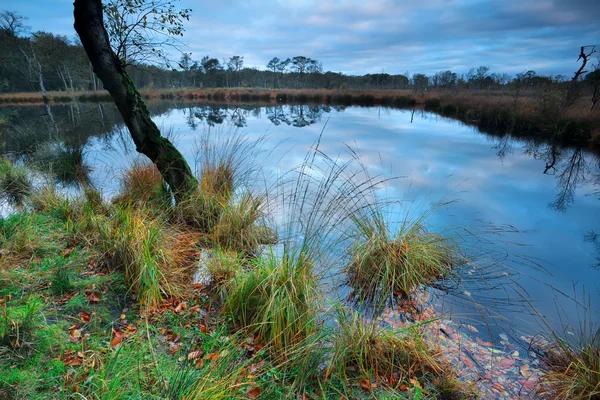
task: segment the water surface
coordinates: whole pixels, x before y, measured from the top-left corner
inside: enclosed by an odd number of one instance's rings
[[[380,197],[403,200],[400,212],[418,213],[443,199],[456,201],[433,214],[429,221],[434,230],[450,226],[476,230],[493,225],[502,227],[503,234],[487,236],[512,260],[511,266],[520,272],[513,296],[518,292],[556,327],[561,325],[555,299],[568,315],[573,316],[577,307],[564,294],[573,295],[574,288],[580,297],[584,288],[593,305],[600,306],[599,284],[600,240],[594,233],[600,231],[600,161],[596,155],[580,148],[561,148],[550,143],[488,135],[454,120],[419,111],[378,108],[310,106],[232,106],[160,103],[151,105],[154,120],[165,131],[171,131],[175,143],[193,166],[197,155],[199,138],[209,130],[215,135],[230,135],[241,129],[251,138],[264,138],[261,152],[246,153],[247,161],[262,168],[266,177],[277,177],[299,164],[321,135],[319,149],[330,157],[349,158],[348,147],[356,151],[372,176],[401,177],[381,184]],[[58,147],[82,150],[91,182],[109,196],[118,190],[117,177],[138,155],[113,106],[88,104],[53,107],[62,133],[57,139],[50,136],[34,140],[60,143]],[[503,303],[498,308],[506,318],[501,324],[532,332],[533,317]],[[35,107],[2,109],[16,121],[24,121],[29,128],[43,125],[43,109]],[[23,152],[23,142],[11,137],[4,144],[4,153]]]

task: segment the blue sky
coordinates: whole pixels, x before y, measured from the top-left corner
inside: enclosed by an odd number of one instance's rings
[[[220,59],[234,55],[243,55],[246,65],[263,69],[272,56],[283,58],[304,55],[321,61],[325,70],[355,74],[384,72],[393,73],[432,73],[447,69],[463,72],[480,65],[488,65],[496,72],[515,73],[530,69],[540,73],[570,75],[577,69],[576,58],[581,45],[600,44],[600,0],[509,0],[501,1],[433,0],[413,1],[375,0],[279,0],[273,1],[245,0],[196,1],[180,0],[180,6],[193,9],[192,18],[186,26],[186,52],[191,52],[194,60],[207,54]],[[34,30],[47,30],[74,38],[75,33],[72,27],[72,0],[3,0],[0,9],[15,11],[29,18],[28,24]]]

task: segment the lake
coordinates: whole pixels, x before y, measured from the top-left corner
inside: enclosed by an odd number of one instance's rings
[[[600,157],[582,148],[561,148],[550,143],[486,134],[462,123],[427,112],[376,107],[335,107],[310,105],[246,106],[160,102],[150,106],[154,121],[171,136],[191,165],[195,165],[199,139],[208,132],[219,139],[242,131],[251,140],[261,140],[260,149],[244,155],[244,162],[259,169],[268,182],[300,164],[319,139],[319,151],[333,158],[350,159],[349,149],[355,151],[371,176],[391,178],[377,186],[379,198],[400,200],[389,209],[391,218],[409,213],[417,214],[443,201],[452,201],[433,213],[427,221],[432,231],[444,231],[451,227],[464,232],[481,232],[481,244],[470,238],[467,246],[492,249],[500,264],[490,263],[490,282],[483,282],[484,276],[464,280],[453,294],[439,299],[440,306],[457,305],[457,312],[467,314],[464,299],[473,298],[500,316],[493,321],[507,331],[535,333],[542,328],[533,307],[556,329],[566,314],[577,324],[576,312],[583,310],[573,299],[583,302],[586,295],[597,310],[600,305],[600,236],[600,180]],[[45,110],[41,107],[4,107],[0,112],[20,127],[4,142],[3,153],[33,153],[44,143],[80,151],[89,170],[89,180],[108,197],[118,190],[118,175],[139,157],[113,106],[109,104],[73,104],[52,106],[61,131],[33,138],[31,132],[43,125]],[[68,179],[57,182],[71,191]],[[510,273],[504,274],[500,268],[505,266]],[[468,316],[479,323],[477,315]]]

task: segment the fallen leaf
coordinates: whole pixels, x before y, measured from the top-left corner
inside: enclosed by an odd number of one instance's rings
[[[201,333],[207,333],[208,331],[208,329],[206,325],[205,324],[201,324],[199,329]]]
[[[402,391],[406,391],[408,388],[406,384],[402,384],[399,389]]]
[[[80,317],[81,321],[85,323],[90,322],[91,318],[91,317],[90,313],[84,311],[80,313]]]
[[[249,388],[246,393],[248,397],[252,399],[256,399],[260,396],[261,390],[262,389],[258,386],[254,386],[254,387]]]
[[[191,360],[200,357],[202,354],[202,352],[198,351],[193,351],[188,354],[188,360]]]
[[[122,341],[122,337],[115,336],[111,342],[110,345],[111,347],[115,347],[119,345]]]
[[[125,320],[126,319],[126,315],[125,314],[121,314],[120,317],[121,320]]]
[[[208,356],[210,361],[214,361],[219,357],[219,353],[210,353]]]
[[[94,303],[96,303],[100,301],[100,299],[101,293],[97,291],[94,291],[87,296],[89,302]]]
[[[360,383],[360,384],[362,388],[363,389],[367,391],[371,391],[372,386],[371,382],[367,379],[363,379]]]

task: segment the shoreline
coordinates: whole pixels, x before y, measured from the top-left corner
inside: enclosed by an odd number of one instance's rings
[[[582,98],[570,107],[561,109],[559,104],[547,104],[541,93],[528,91],[517,98],[508,91],[433,91],[418,93],[408,90],[355,90],[287,89],[252,89],[246,88],[182,89],[170,90],[141,90],[144,99],[151,102],[160,101],[175,101],[205,103],[239,104],[260,106],[277,105],[320,105],[343,106],[383,106],[392,108],[424,110],[465,123],[487,133],[503,135],[508,134],[518,137],[541,138],[562,145],[574,145],[600,149],[600,108],[589,112],[586,99]],[[112,102],[109,93],[105,91],[91,92],[49,92],[46,100],[51,104],[68,104],[72,102]],[[23,106],[38,106],[44,103],[40,93],[0,94],[0,107]]]

